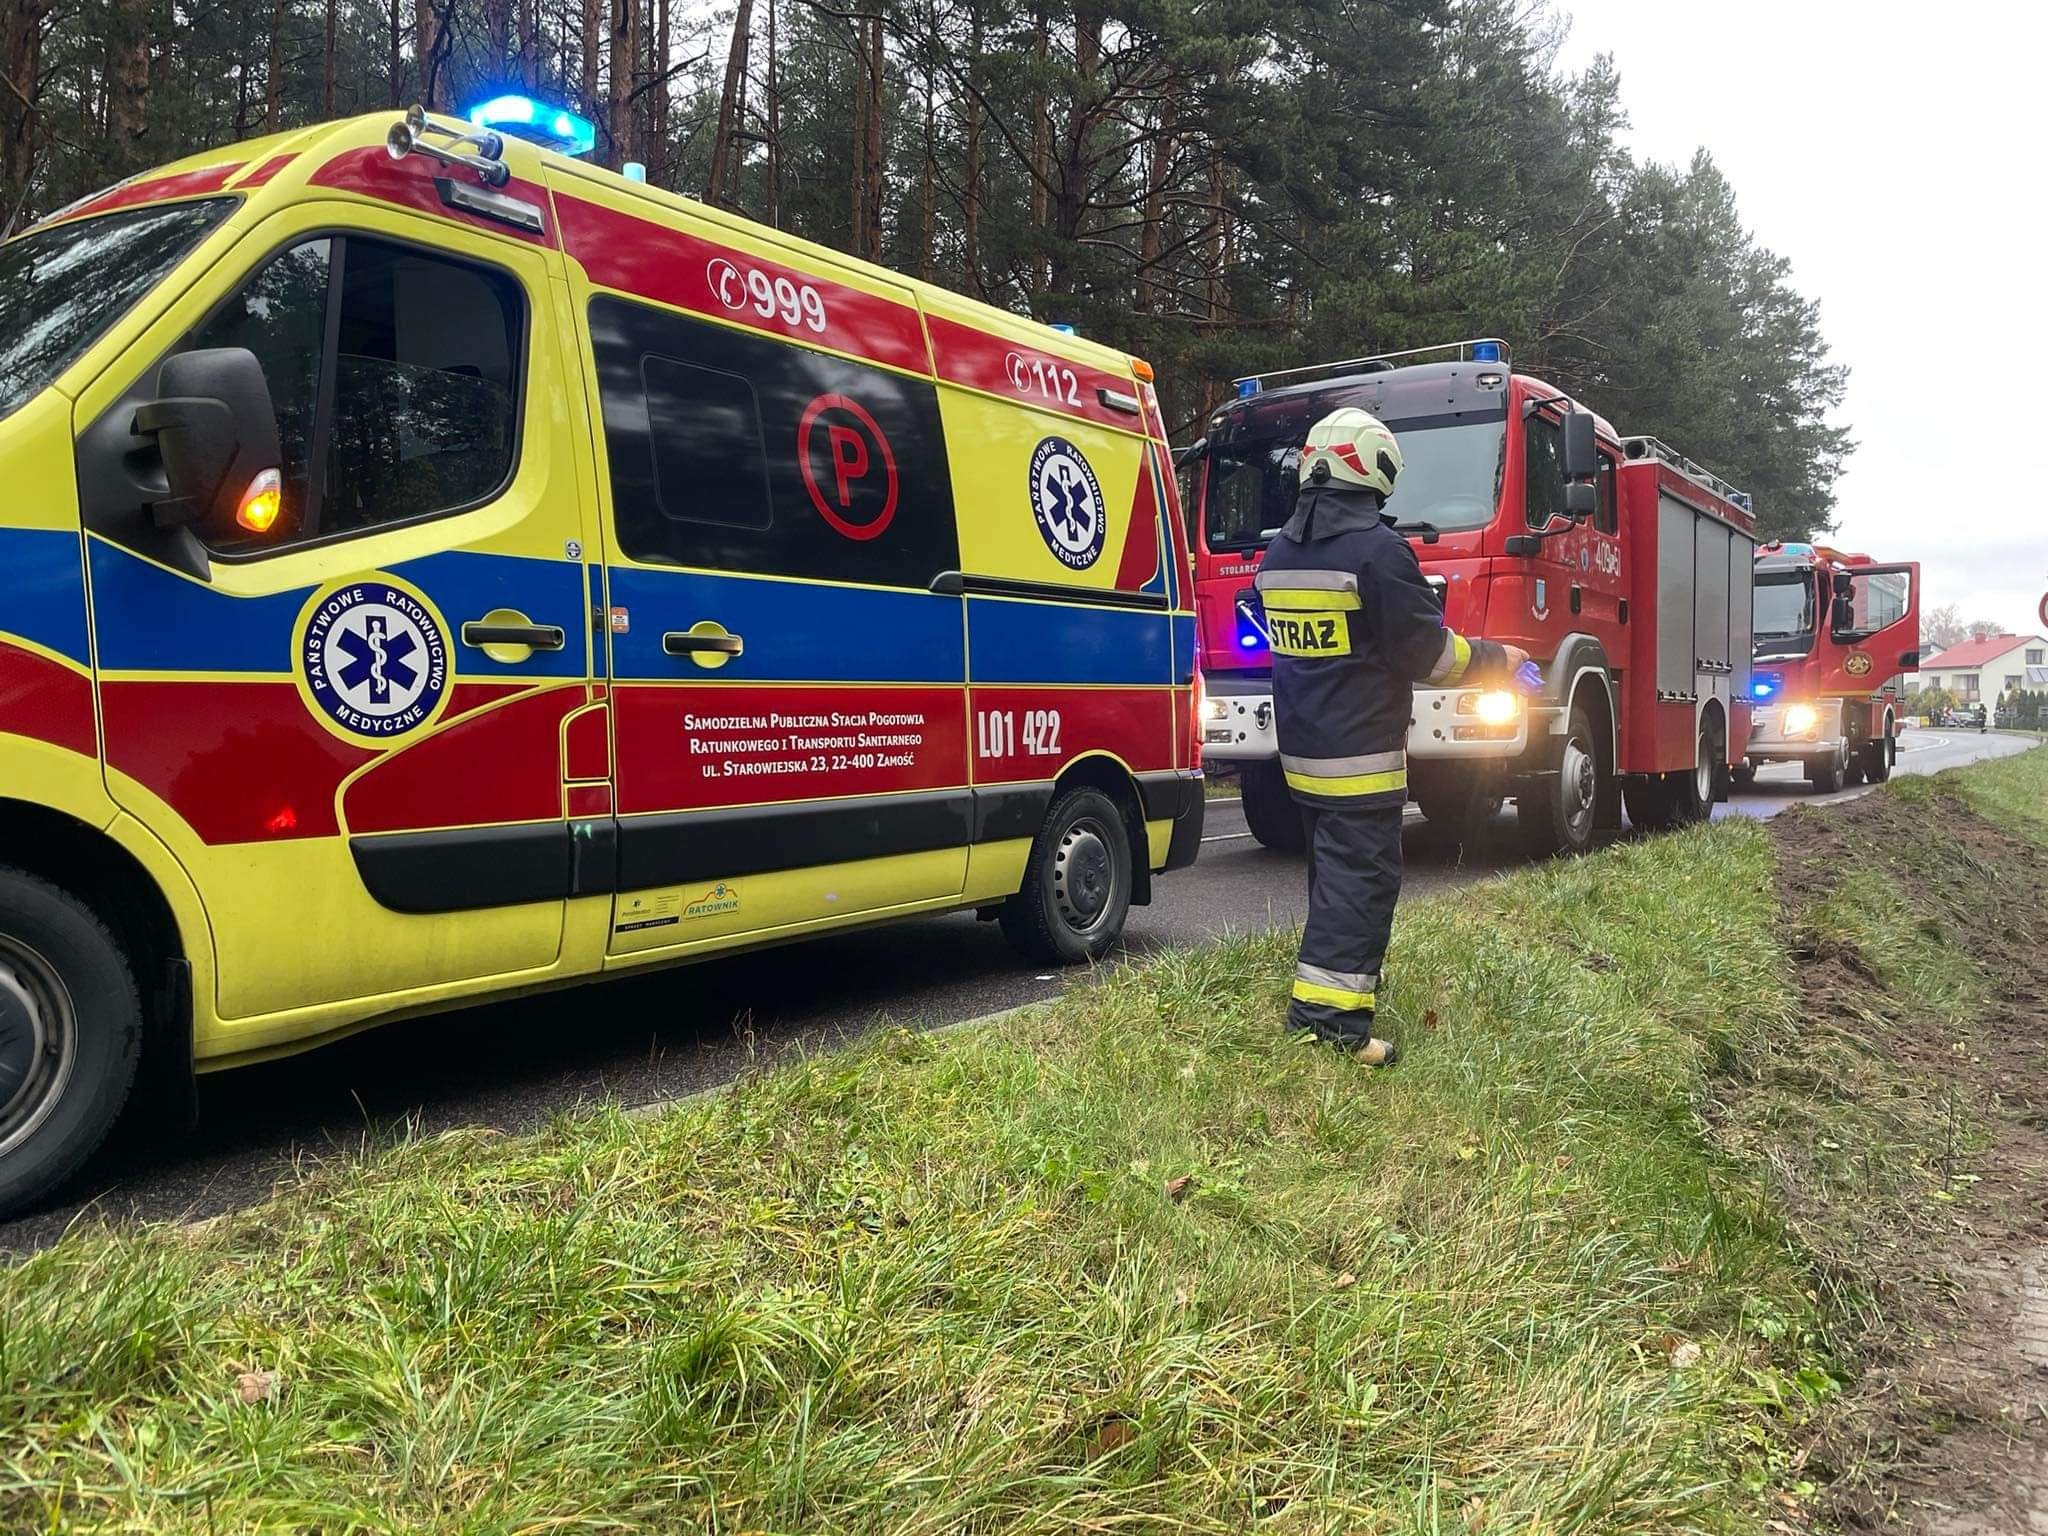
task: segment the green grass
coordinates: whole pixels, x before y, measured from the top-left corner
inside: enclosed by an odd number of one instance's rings
[[[530,1139],[463,1133],[410,1141],[312,1173],[267,1206],[197,1229],[77,1235],[0,1275],[0,1530],[969,1532],[1010,1531],[1752,1532],[1807,1492],[1800,1436],[1836,1391],[1853,1286],[1788,1225],[1777,1170],[1888,1085],[1867,1049],[1833,1045],[1864,1079],[1805,1089],[1776,1075],[1801,1038],[1765,830],[1742,820],[1539,869],[1404,909],[1383,998],[1407,1060],[1372,1075],[1279,1035],[1290,942],[1264,935],[1168,956],[999,1027],[929,1037],[894,1031],[656,1117],[566,1116]],[[1862,1172],[1865,1200],[1893,1200],[1940,1177],[1932,1122],[1905,1115],[1897,1164]],[[1849,895],[1838,919],[1894,941],[1900,923]]]

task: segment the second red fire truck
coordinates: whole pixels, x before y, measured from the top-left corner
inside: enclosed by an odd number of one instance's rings
[[[1754,578],[1753,728],[1737,780],[1750,778],[1761,763],[1801,762],[1808,782],[1820,793],[1888,778],[1896,758],[1899,675],[1919,666],[1918,564],[1879,564],[1869,557],[1806,543],[1770,543],[1757,548]]]
[[[1418,689],[1407,749],[1410,795],[1432,821],[1461,822],[1491,813],[1511,796],[1531,845],[1550,852],[1585,849],[1599,828],[1621,826],[1624,799],[1634,824],[1659,827],[1706,819],[1750,741],[1751,585],[1755,524],[1743,493],[1651,438],[1624,439],[1553,386],[1513,369],[1505,342],[1483,339],[1242,379],[1181,460],[1192,498],[1207,758],[1239,770],[1250,830],[1267,847],[1299,848],[1302,828],[1279,769],[1267,628],[1252,578],[1295,499],[1297,454],[1310,426],[1329,410],[1357,405],[1383,420],[1400,438],[1405,467],[1386,510],[1410,537],[1452,628],[1525,648],[1540,664],[1543,685],[1534,695],[1474,688]]]

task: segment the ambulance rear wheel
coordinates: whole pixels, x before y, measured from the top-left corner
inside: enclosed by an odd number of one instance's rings
[[[1248,828],[1256,841],[1266,848],[1281,852],[1300,852],[1306,849],[1306,834],[1301,810],[1286,782],[1278,760],[1261,760],[1246,763],[1240,771],[1242,805]]]
[[[0,1213],[16,1211],[49,1194],[80,1168],[109,1132],[132,1087],[140,1052],[142,1025],[140,1000],[130,967],[113,936],[93,912],[69,893],[21,870],[0,867]]]
[[[1001,907],[1000,922],[1007,939],[1028,958],[1042,963],[1083,964],[1102,958],[1120,938],[1128,913],[1133,887],[1132,840],[1126,819],[1110,797],[1091,787],[1070,789],[1055,800],[1033,845],[1021,889]]]
[[[1584,853],[1591,847],[1595,832],[1600,781],[1600,757],[1586,709],[1574,704],[1555,760],[1556,772],[1537,780],[1527,792],[1517,795],[1517,820],[1529,850],[1535,855]]]

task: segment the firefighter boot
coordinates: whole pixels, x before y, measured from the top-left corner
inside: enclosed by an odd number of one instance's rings
[[[1351,1053],[1366,1065],[1388,1065],[1394,1057],[1393,1045],[1372,1035],[1376,988],[1402,880],[1401,807],[1397,805],[1366,808],[1305,807],[1311,856],[1309,905],[1288,1014],[1289,1028],[1310,1033]]]

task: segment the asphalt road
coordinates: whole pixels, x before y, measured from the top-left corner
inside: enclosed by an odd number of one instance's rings
[[[1058,994],[1067,979],[1019,962],[994,926],[957,914],[393,1025],[296,1058],[201,1079],[201,1125],[189,1132],[147,1112],[131,1114],[64,1203],[0,1227],[0,1249],[40,1247],[80,1217],[119,1220],[200,1218],[261,1199],[292,1166],[410,1130],[429,1134],[459,1125],[531,1130],[559,1111],[610,1100],[639,1105],[700,1091],[785,1052],[831,1044],[885,1022],[930,1028]],[[1205,849],[1196,867],[1159,882],[1153,906],[1132,911],[1125,948],[1135,956],[1246,929],[1299,923],[1306,903],[1302,860],[1267,852],[1251,839],[1235,800],[1211,801]],[[1406,846],[1409,891],[1418,893],[1475,880],[1519,862],[1509,816],[1464,847],[1421,821],[1411,806]],[[1947,731],[1907,732],[1898,771],[1928,773],[2035,745],[2030,738]],[[1776,766],[1716,813],[1770,816],[1790,805],[1851,799],[1867,788],[1813,797],[1794,766]]]

